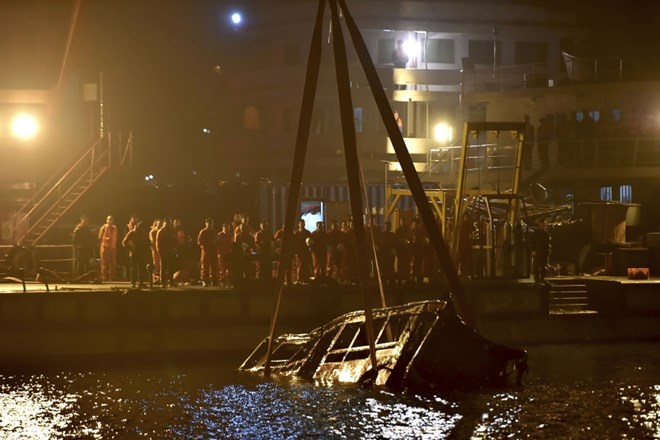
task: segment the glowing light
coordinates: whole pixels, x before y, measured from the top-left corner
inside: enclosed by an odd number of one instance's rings
[[[405,41],[403,46],[405,53],[413,60],[419,60],[421,53],[421,46],[419,42],[413,39],[409,39]]]
[[[242,17],[240,13],[236,12],[232,14],[230,19],[234,25],[239,25],[242,21]]]
[[[437,142],[442,143],[450,143],[453,139],[453,132],[452,127],[445,123],[438,123],[434,128],[434,138]]]
[[[16,115],[11,122],[11,132],[13,136],[22,139],[26,140],[34,138],[38,134],[39,130],[39,124],[37,120],[34,116],[25,113],[21,113]]]

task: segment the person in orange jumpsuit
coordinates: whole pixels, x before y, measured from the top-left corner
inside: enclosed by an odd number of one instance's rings
[[[217,252],[219,275],[219,281],[222,286],[228,286],[232,284],[231,262],[233,242],[233,227],[231,224],[225,223],[217,236]]]
[[[149,240],[151,248],[152,260],[152,282],[156,283],[160,281],[160,256],[157,249],[157,233],[161,226],[161,219],[157,219],[153,221],[151,228],[149,232]]]
[[[219,276],[218,271],[217,244],[217,234],[214,228],[214,220],[208,217],[205,221],[205,227],[201,229],[198,235],[197,242],[200,248],[200,277],[204,286],[214,285],[218,285]]]
[[[98,237],[100,242],[101,274],[103,281],[110,281],[116,279],[117,249],[118,229],[114,223],[114,218],[109,215],[106,219],[106,223],[100,228]]]

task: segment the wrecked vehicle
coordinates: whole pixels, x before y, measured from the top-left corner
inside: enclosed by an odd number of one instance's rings
[[[527,354],[524,350],[510,348],[491,342],[467,326],[455,312],[450,302],[439,300],[429,300],[373,310],[373,319],[375,342],[376,369],[372,368],[364,311],[357,311],[345,314],[306,334],[286,334],[274,339],[270,368],[273,374],[307,379],[322,385],[343,383],[368,384],[433,393],[444,390],[520,384],[523,375],[527,368]],[[241,366],[239,370],[263,373],[267,362],[268,338],[265,338]]]

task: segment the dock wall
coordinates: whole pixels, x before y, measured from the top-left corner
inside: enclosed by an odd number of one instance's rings
[[[0,296],[0,364],[5,368],[61,363],[76,359],[230,358],[238,361],[247,355],[268,332],[273,304],[273,287],[253,285],[248,289],[227,290],[185,289],[130,291],[52,291],[48,293],[5,293]],[[468,292],[477,312],[481,333],[496,341],[513,345],[618,341],[660,340],[660,285],[607,283],[602,288],[602,312],[586,315],[551,316],[546,313],[543,289],[531,284],[512,285],[468,286]],[[285,289],[275,334],[306,332],[345,312],[363,308],[362,296],[356,287],[335,287],[302,286]],[[387,289],[387,304],[392,305],[433,298],[429,291],[400,288]],[[377,296],[375,291],[372,306],[377,306]]]

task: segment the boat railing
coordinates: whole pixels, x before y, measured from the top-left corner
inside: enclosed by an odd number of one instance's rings
[[[545,63],[526,63],[522,64],[490,66],[483,64],[478,64],[466,63],[465,59],[463,62],[463,68],[460,72],[461,76],[461,89],[462,93],[478,92],[485,92],[503,90],[525,89],[543,87],[548,87],[550,74],[548,65]]]
[[[544,163],[544,158],[540,157],[538,151],[533,152],[534,161],[540,160],[542,165],[556,164],[566,168],[605,168],[628,167],[655,167],[660,166],[660,138],[654,137],[608,137],[606,138],[574,139],[556,139],[551,141],[547,159],[548,163]],[[427,157],[427,172],[456,173],[459,166],[461,147],[450,146],[443,148],[430,148]],[[513,166],[512,157],[490,154],[481,154],[485,160],[478,161],[488,169],[509,168]],[[468,170],[478,169],[469,165]],[[468,156],[469,160],[477,156]],[[496,166],[496,162],[504,165]],[[499,148],[498,152],[505,151]]]

